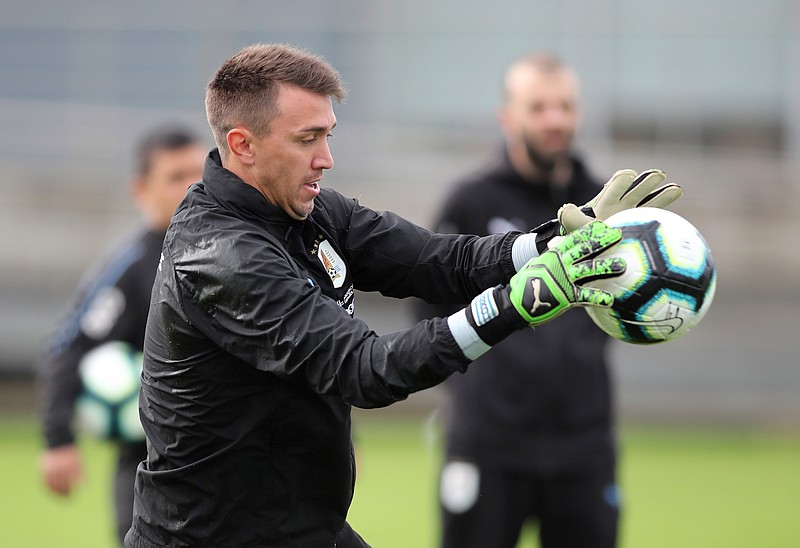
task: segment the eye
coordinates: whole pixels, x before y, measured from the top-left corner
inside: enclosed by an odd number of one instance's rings
[[[299,142],[305,145],[310,145],[318,141],[323,135],[327,139],[331,138],[334,136],[332,133],[328,133],[322,134],[324,133],[319,132],[304,138],[301,138]]]
[[[529,105],[529,111],[533,114],[540,114],[545,111],[545,106],[541,103],[533,103]]]

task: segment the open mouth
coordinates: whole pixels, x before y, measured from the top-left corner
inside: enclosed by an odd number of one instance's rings
[[[320,186],[318,181],[313,181],[315,182],[310,182],[304,183],[304,187],[308,189],[310,191],[315,195],[319,194],[320,190]]]

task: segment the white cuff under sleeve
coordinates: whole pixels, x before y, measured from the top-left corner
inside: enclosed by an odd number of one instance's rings
[[[519,236],[512,244],[512,259],[515,269],[517,272],[531,259],[539,256],[536,244],[537,233],[527,233]]]
[[[448,326],[454,338],[461,349],[465,356],[471,360],[475,360],[490,349],[490,346],[480,339],[476,331],[469,323],[467,318],[465,309],[461,309],[447,318]]]

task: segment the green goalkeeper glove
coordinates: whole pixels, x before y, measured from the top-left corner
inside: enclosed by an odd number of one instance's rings
[[[666,178],[665,172],[655,169],[647,170],[638,175],[634,170],[626,169],[616,172],[594,198],[579,208],[573,204],[566,204],[559,209],[557,218],[546,222],[530,231],[535,234],[536,253],[542,254],[552,238],[572,231],[596,219],[603,220],[622,210],[643,206],[665,208],[683,195],[681,187],[673,183],[662,184]],[[524,263],[523,259],[532,256],[533,250],[525,238],[520,240],[514,264]]]
[[[574,306],[588,306],[609,307],[614,303],[611,293],[581,285],[594,279],[618,276],[624,272],[626,265],[622,258],[606,258],[598,259],[594,257],[620,240],[623,235],[619,229],[610,227],[596,220],[555,241],[550,250],[531,260],[512,277],[508,285],[488,289],[473,299],[470,305],[448,318],[450,330],[467,357],[474,359],[514,331],[526,326],[536,326],[551,320]]]

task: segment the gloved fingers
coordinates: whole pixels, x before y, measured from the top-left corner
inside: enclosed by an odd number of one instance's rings
[[[598,279],[607,278],[618,276],[625,272],[627,266],[625,260],[620,257],[605,257],[599,259],[583,261],[572,266],[569,270],[569,276],[572,281],[576,283],[584,283]]]
[[[575,302],[582,306],[592,306],[604,308],[610,308],[614,302],[614,298],[612,294],[606,291],[591,287],[579,286]]]
[[[591,258],[619,241],[623,237],[620,229],[611,227],[600,221],[594,221],[564,236],[562,241],[558,242],[553,249],[561,253],[563,264],[570,265]]]
[[[630,169],[624,169],[615,172],[609,180],[604,185],[600,192],[589,202],[586,205],[593,207],[608,203],[617,203],[621,198],[630,188],[632,183],[637,177],[637,172]]]
[[[639,174],[620,197],[621,210],[639,206],[644,199],[651,193],[658,189],[666,178],[666,174],[660,170],[654,169],[650,169]]]
[[[671,182],[656,189],[649,194],[637,204],[637,207],[648,207],[665,208],[681,197],[683,193],[682,188],[678,185]]]
[[[564,229],[566,233],[570,233],[594,220],[593,218],[583,212],[574,204],[564,204],[558,211],[557,215],[559,222]]]

